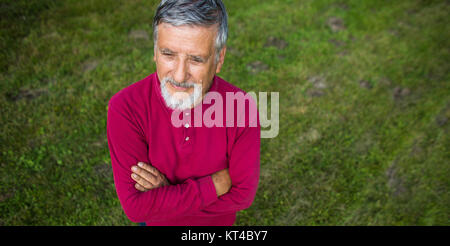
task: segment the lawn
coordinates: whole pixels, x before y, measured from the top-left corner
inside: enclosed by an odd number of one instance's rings
[[[236,225],[450,225],[450,134],[450,2],[445,0],[296,0],[224,0],[229,16],[229,32],[228,50],[224,66],[219,76],[247,91],[260,92],[279,92],[279,135],[275,138],[261,140],[261,176],[258,191],[252,207],[238,213]],[[106,136],[107,102],[116,92],[154,72],[152,30],[151,23],[158,1],[132,0],[1,0],[0,67],[0,225],[132,225],[122,210],[115,191]]]

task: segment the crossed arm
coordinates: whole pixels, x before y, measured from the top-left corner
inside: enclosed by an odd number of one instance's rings
[[[108,109],[107,134],[117,195],[126,214],[133,222],[167,220],[187,215],[194,216],[208,216],[229,214],[249,207],[254,199],[259,179],[259,140],[260,128],[240,128],[236,133],[236,137],[229,149],[228,168],[200,178],[190,178],[179,184],[170,184],[164,175],[151,165],[148,155],[148,144],[142,129],[146,127],[142,121],[137,121],[133,111],[126,103],[121,102],[115,103],[122,98],[110,102]],[[140,161],[148,164],[141,167],[137,166]],[[132,173],[137,174],[136,178],[131,177]],[[136,171],[130,170],[135,165]]]
[[[158,170],[154,167],[148,164],[143,162],[139,162],[136,166],[132,166],[131,169],[132,172],[131,177],[135,182],[136,180],[135,188],[141,192],[145,192],[151,189],[157,188],[162,186],[171,185],[164,175]],[[228,192],[232,184],[228,169],[223,169],[211,175],[211,177],[215,187],[218,198]]]

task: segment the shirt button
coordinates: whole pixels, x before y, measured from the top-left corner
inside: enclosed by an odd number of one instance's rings
[[[185,128],[189,128],[190,125],[187,123],[185,124]]]
[[[188,115],[191,113],[187,112],[185,114],[186,116],[190,116]]]
[[[188,141],[189,139],[189,137],[187,137],[186,136],[185,141]]]

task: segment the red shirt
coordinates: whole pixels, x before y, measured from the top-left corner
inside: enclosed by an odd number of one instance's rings
[[[237,211],[248,208],[254,200],[259,179],[260,163],[260,133],[259,116],[256,116],[257,126],[252,128],[248,121],[250,117],[246,117],[245,126],[235,124],[230,127],[226,125],[226,92],[244,92],[216,75],[209,91],[219,92],[223,99],[223,127],[205,127],[194,127],[194,113],[200,106],[202,113],[214,104],[201,103],[194,108],[183,111],[186,117],[192,116],[191,124],[175,127],[171,122],[172,109],[166,106],[161,94],[160,84],[157,74],[153,74],[121,90],[110,99],[108,107],[107,135],[111,158],[115,185],[118,197],[126,215],[132,222],[145,222],[149,225],[233,225]],[[131,177],[131,167],[140,161],[148,163],[165,175],[171,185],[161,187],[142,192],[134,188],[135,182]],[[210,174],[228,167],[233,186],[228,193],[218,197]],[[256,106],[255,101],[250,101],[247,106]],[[234,110],[235,119],[242,114]]]

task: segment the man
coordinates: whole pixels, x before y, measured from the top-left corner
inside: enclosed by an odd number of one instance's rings
[[[230,104],[228,99],[225,104],[213,105],[208,95],[220,95],[214,98],[216,103],[234,93],[243,93],[243,91],[215,75],[220,72],[225,59],[227,32],[227,15],[223,3],[219,0],[167,0],[161,2],[157,9],[153,22],[154,40],[154,57],[157,72],[123,89],[111,98],[108,108],[107,133],[117,194],[126,215],[132,222],[144,222],[148,225],[232,225],[235,221],[237,211],[248,208],[253,201],[257,188],[259,178],[260,152],[260,127],[257,112],[245,109],[257,106],[252,100],[247,100],[243,111],[238,109],[240,105]],[[199,124],[192,124],[193,120],[204,117],[213,111],[215,112],[214,126],[205,126],[206,121]],[[181,115],[184,123],[180,126],[174,125],[174,114],[177,121]],[[244,124],[240,126],[236,124],[230,125],[233,119],[243,119]],[[221,115],[222,110],[216,110],[223,105],[227,114]]]

